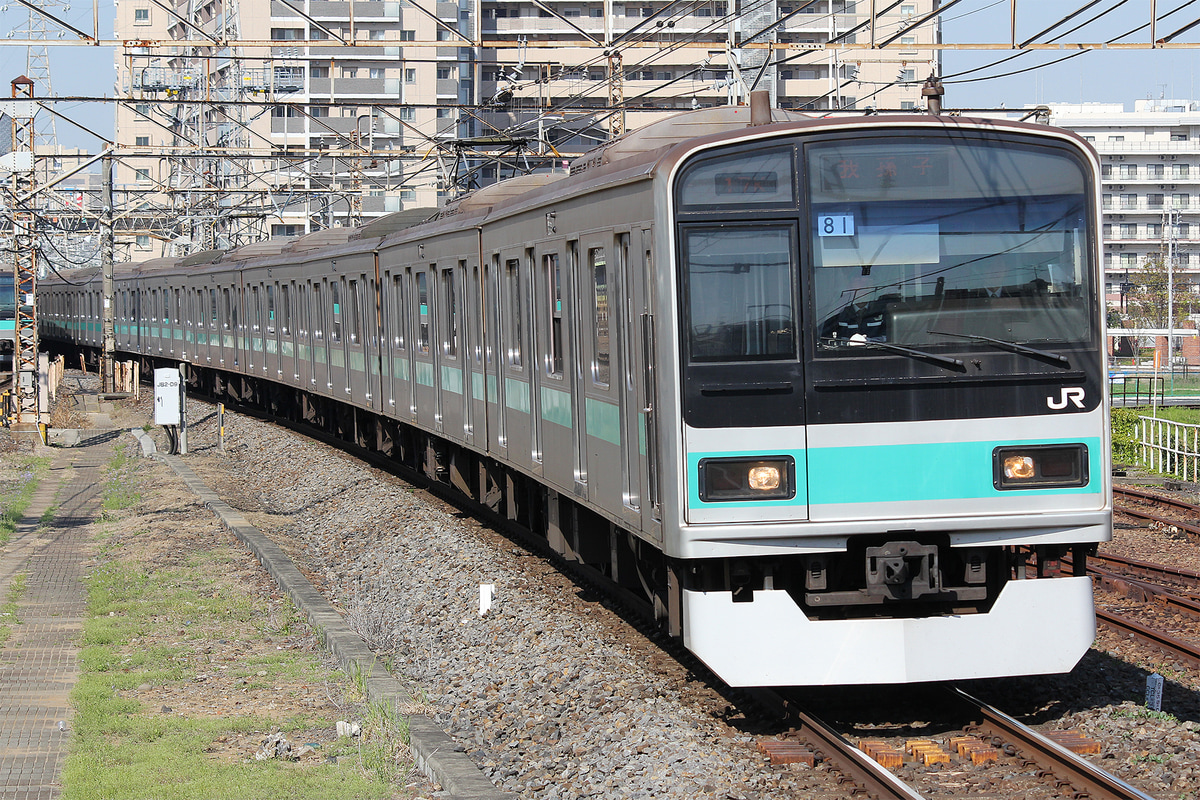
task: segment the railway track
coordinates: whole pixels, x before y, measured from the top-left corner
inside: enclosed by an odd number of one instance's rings
[[[819,762],[836,773],[853,795],[864,795],[882,800],[914,800],[928,796],[892,772],[917,763],[933,770],[953,768],[952,761],[966,762],[975,766],[992,764],[998,772],[1007,773],[1015,765],[1041,783],[1050,782],[1060,796],[1098,800],[1150,800],[1150,796],[1088,761],[1071,749],[1087,751],[1097,743],[1067,731],[1043,734],[957,687],[946,686],[943,697],[952,714],[963,721],[961,734],[900,742],[891,737],[860,739],[857,744],[806,707],[803,700],[769,692],[759,692],[758,703],[777,703],[792,726],[786,738],[760,741],[760,748],[774,763]],[[929,796],[941,792],[931,787]]]
[[[1200,506],[1183,501],[1126,487],[1114,487],[1114,510],[1131,517],[1173,527],[1183,532],[1193,541],[1200,542],[1200,524],[1158,514],[1146,509],[1124,503],[1115,502],[1119,498],[1124,498],[1138,503],[1170,509],[1177,514],[1184,514],[1200,521]]]

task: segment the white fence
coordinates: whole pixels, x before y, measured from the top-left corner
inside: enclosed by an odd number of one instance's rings
[[[1183,423],[1139,415],[1138,435],[1140,460],[1143,465],[1160,473],[1191,481],[1200,480],[1200,425]]]

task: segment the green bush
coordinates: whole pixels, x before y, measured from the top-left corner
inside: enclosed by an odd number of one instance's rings
[[[1128,408],[1112,408],[1111,414],[1112,457],[1113,463],[1126,464],[1133,464],[1138,462],[1138,456],[1137,426],[1140,410]]]

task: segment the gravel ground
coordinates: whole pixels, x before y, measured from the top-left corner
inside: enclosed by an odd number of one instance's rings
[[[206,416],[193,426],[188,463],[224,497],[276,540],[407,682],[432,717],[454,736],[495,783],[524,798],[700,798],[845,797],[831,774],[821,767],[767,767],[754,745],[762,737],[782,732],[745,720],[732,701],[707,685],[542,559],[400,480],[278,427],[230,413],[226,416],[227,454],[216,453],[215,418]],[[1171,665],[1150,649],[1103,631],[1078,669],[1066,676],[979,682],[974,689],[1007,711],[1046,728],[1075,729],[1102,741],[1097,763],[1162,800],[1200,797],[1200,682],[1195,671]],[[1158,531],[1121,529],[1112,548],[1115,552],[1188,566],[1200,548]],[[1162,714],[1151,714],[1141,707],[1146,677],[1153,670],[1168,677]],[[490,615],[478,614],[479,585],[496,584],[498,597]],[[987,796],[1006,796],[1002,779]],[[208,415],[195,402],[192,416]],[[139,411],[150,417],[147,399]]]

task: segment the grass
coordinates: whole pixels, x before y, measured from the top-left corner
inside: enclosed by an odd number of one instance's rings
[[[42,457],[24,457],[16,460],[11,469],[14,478],[0,483],[0,545],[7,544],[30,502],[34,492],[49,470],[50,459]]]
[[[131,508],[140,501],[141,495],[133,476],[137,466],[137,460],[129,456],[130,444],[123,442],[115,447],[114,455],[105,470],[105,481],[101,497],[102,519],[109,520],[113,519],[116,512]]]
[[[12,634],[11,625],[20,624],[20,620],[17,614],[19,601],[26,589],[27,575],[18,572],[11,580],[5,601],[0,607],[0,648],[2,648]]]
[[[396,785],[412,767],[397,755],[407,734],[401,720],[367,704],[363,710],[353,681],[322,663],[317,654],[276,644],[303,626],[296,608],[255,597],[234,577],[245,558],[229,547],[197,539],[172,545],[172,565],[151,566],[134,548],[153,533],[116,533],[103,530],[102,562],[87,576],[88,612],[82,637],[81,674],[72,695],[75,713],[70,751],[62,774],[64,800],[207,800],[211,798],[325,800],[364,800],[410,796]],[[122,452],[113,460],[104,489],[105,507],[116,518],[120,510],[132,508],[141,495],[136,468]],[[282,733],[295,748],[315,740],[318,750],[299,761],[254,758],[254,751],[270,733]],[[338,719],[351,719],[362,718],[362,736],[336,739],[332,733]],[[321,702],[293,702],[317,694],[320,686]],[[285,711],[267,712],[276,699]]]

